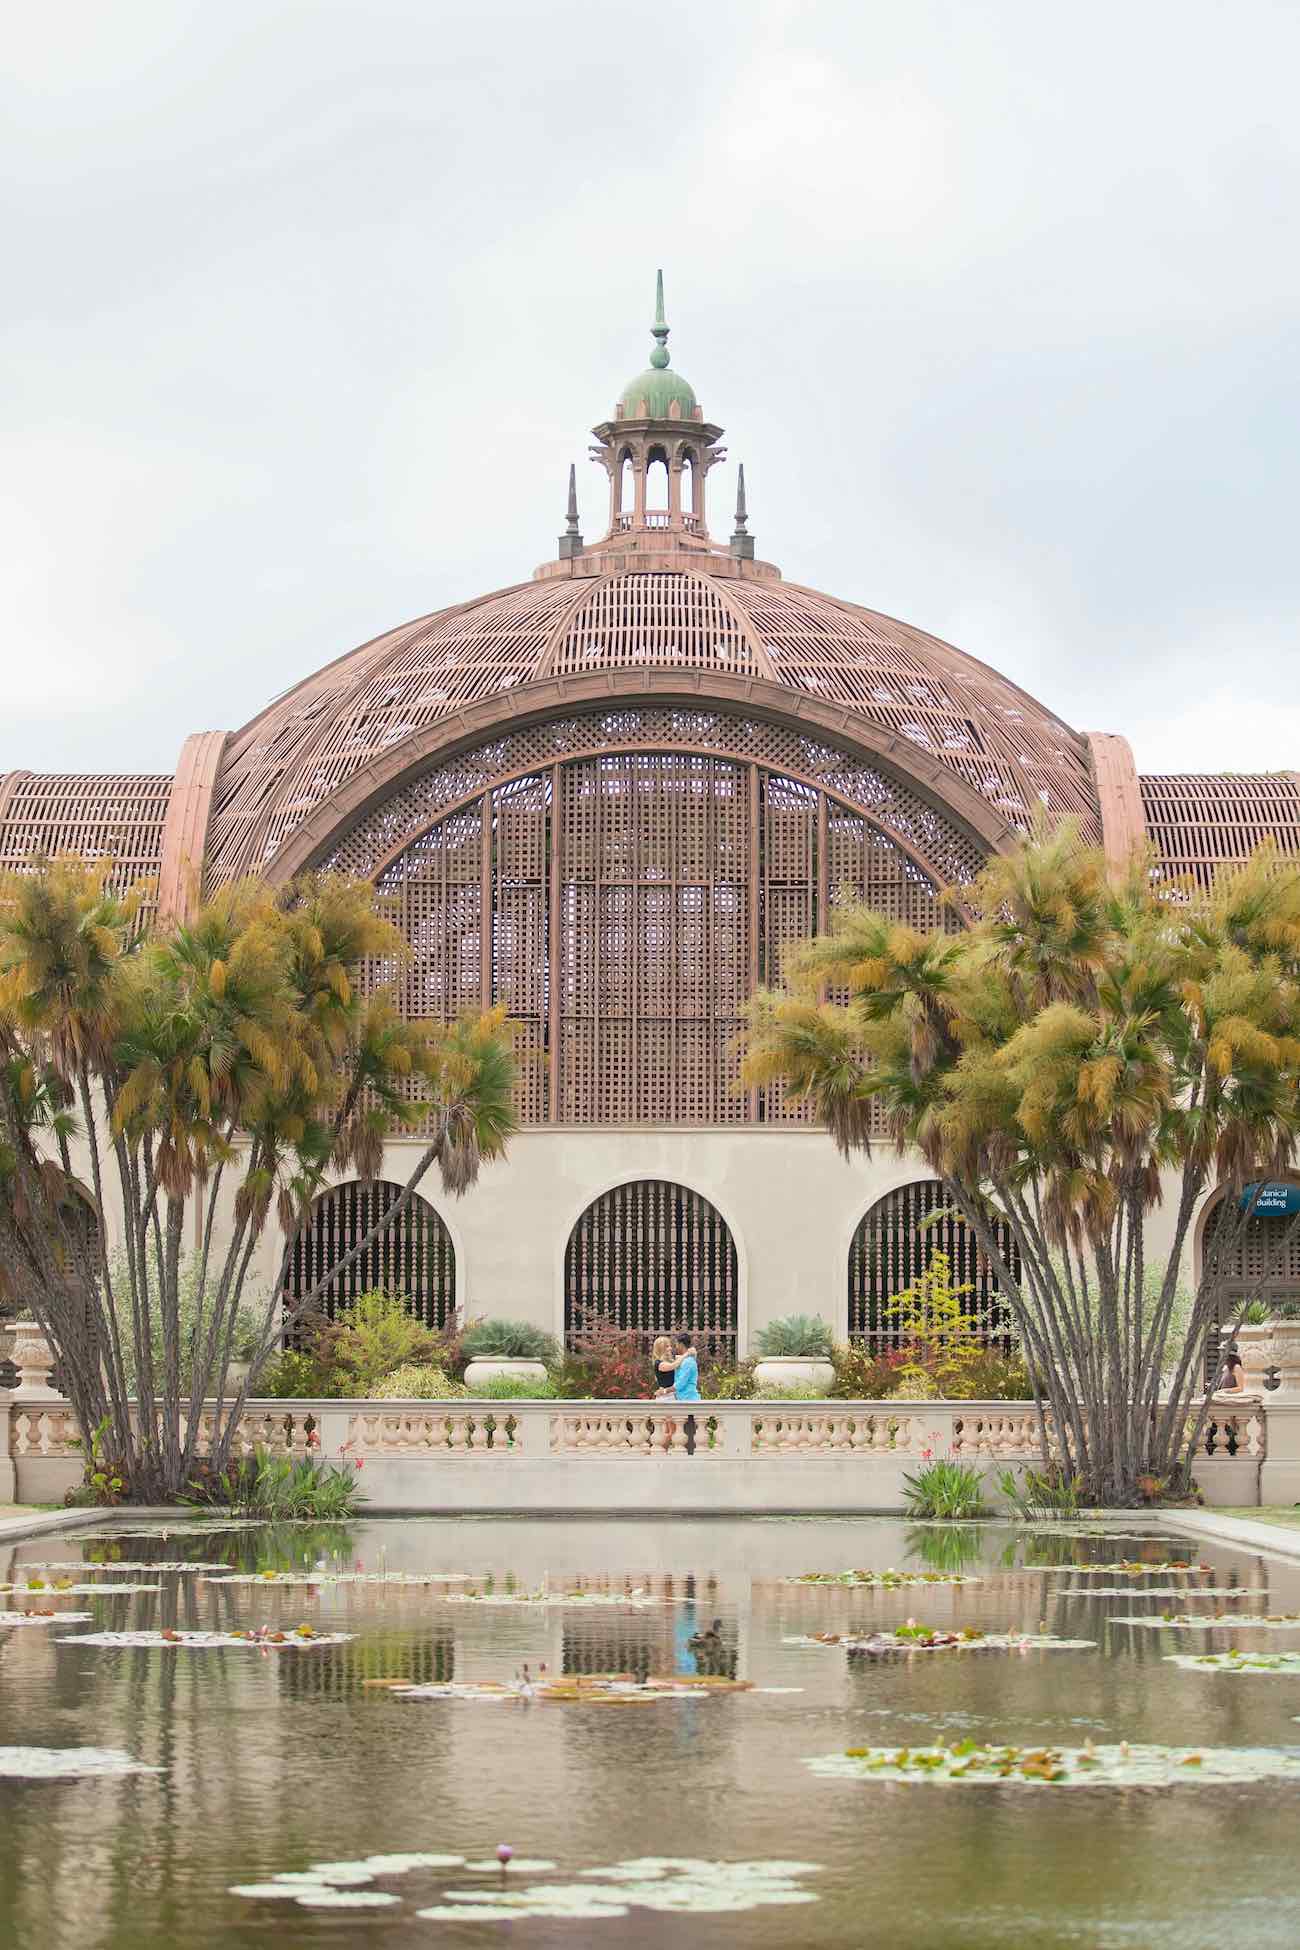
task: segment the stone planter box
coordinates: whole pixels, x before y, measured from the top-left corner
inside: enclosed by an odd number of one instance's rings
[[[757,1388],[771,1387],[812,1386],[828,1390],[834,1379],[833,1363],[824,1356],[812,1357],[764,1357],[757,1362],[755,1369],[755,1380]]]
[[[542,1383],[546,1377],[546,1367],[542,1361],[519,1358],[498,1358],[476,1357],[469,1362],[465,1372],[465,1383],[471,1392],[478,1386],[502,1376],[516,1377]]]

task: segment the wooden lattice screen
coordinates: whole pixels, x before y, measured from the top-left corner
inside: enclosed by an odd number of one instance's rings
[[[1216,1309],[1217,1321],[1210,1329],[1206,1351],[1206,1381],[1213,1382],[1219,1373],[1222,1324],[1232,1325],[1245,1301],[1257,1297],[1269,1305],[1300,1303],[1300,1229],[1288,1215],[1252,1215],[1237,1238],[1229,1244],[1220,1270],[1223,1283]],[[1235,1227],[1241,1215],[1232,1194],[1222,1197],[1207,1219],[1202,1239],[1202,1267],[1209,1268],[1216,1257],[1220,1231]]]
[[[921,928],[959,924],[903,845],[821,786],[772,771],[762,763],[706,750],[612,749],[527,771],[475,792],[482,770],[478,753],[454,762],[463,800],[393,855],[393,835],[420,813],[408,787],[341,843],[329,863],[345,871],[376,871],[414,954],[398,978],[404,1014],[447,1021],[486,998],[504,1004],[517,1026],[521,1071],[518,1110],[523,1122],[722,1124],[807,1121],[808,1111],[773,1090],[741,1091],[737,1045],[743,1003],[758,984],[778,981],[787,945],[827,926],[835,903],[853,895]],[[790,755],[866,796],[871,782],[834,753],[791,750]],[[920,827],[927,815],[892,796],[881,815]],[[538,734],[525,733],[517,753],[494,752],[499,768],[532,754]],[[421,788],[434,803],[454,786],[426,778]],[[543,735],[591,736],[588,726],[543,727]],[[933,819],[923,837],[951,857]],[[967,876],[979,866],[973,854],[952,863]],[[389,838],[389,863],[374,860],[384,832]],[[773,756],[784,755],[783,732],[772,731]]]
[[[891,1192],[870,1208],[856,1228],[848,1257],[848,1317],[850,1338],[879,1353],[896,1349],[904,1338],[898,1320],[889,1312],[890,1302],[924,1272],[936,1250],[948,1253],[954,1286],[969,1284],[973,1289],[962,1305],[984,1342],[1009,1350],[1015,1340],[1014,1327],[995,1275],[973,1233],[951,1207],[938,1180],[915,1181]],[[1019,1270],[1018,1250],[1005,1221],[994,1227],[1000,1250],[1014,1274]]]
[[[1283,855],[1300,855],[1300,780],[1292,773],[1264,775],[1163,775],[1142,777],[1139,782],[1147,828],[1166,876],[1190,879],[1204,888],[1210,886],[1218,869],[1245,861],[1261,840],[1274,839]]]
[[[316,1306],[331,1319],[337,1318],[360,1295],[377,1289],[405,1299],[411,1312],[431,1328],[444,1326],[454,1311],[456,1276],[454,1243],[436,1210],[417,1195],[399,1217],[328,1285]],[[388,1181],[350,1182],[331,1189],[317,1200],[310,1219],[293,1242],[284,1290],[286,1304],[302,1298],[394,1205],[403,1188]]]
[[[734,1360],[738,1326],[738,1265],[735,1244],[725,1220],[706,1198],[683,1186],[664,1180],[641,1180],[616,1187],[592,1203],[580,1217],[569,1238],[565,1260],[565,1329],[568,1345],[577,1346],[602,1321],[641,1335],[647,1343],[655,1336],[687,1328],[697,1335],[703,1350]]]

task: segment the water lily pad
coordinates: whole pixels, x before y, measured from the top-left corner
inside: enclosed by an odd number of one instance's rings
[[[90,1621],[93,1617],[93,1613],[82,1611],[59,1611],[51,1609],[33,1609],[26,1611],[0,1611],[0,1628],[18,1627],[26,1625],[46,1625]]]
[[[401,1875],[417,1869],[461,1868],[464,1858],[456,1854],[414,1853],[380,1854],[369,1856],[359,1865],[377,1876]]]
[[[1117,1597],[1149,1599],[1162,1599],[1175,1598],[1185,1601],[1195,1598],[1230,1597],[1245,1599],[1259,1599],[1268,1595],[1266,1590],[1255,1588],[1246,1589],[1238,1586],[1216,1587],[1182,1586],[1135,1589],[1131,1584],[1127,1586],[1082,1587],[1057,1588],[1051,1595],[1058,1598],[1088,1598]]]
[[[136,1761],[123,1750],[77,1747],[57,1749],[21,1746],[0,1746],[0,1777],[39,1780],[79,1777],[109,1777],[162,1773],[161,1768]]]
[[[308,1908],[370,1908],[397,1905],[401,1899],[390,1893],[375,1891],[320,1887],[295,1893],[294,1900],[300,1906]]]
[[[151,1630],[92,1633],[57,1639],[58,1644],[103,1648],[140,1647],[172,1649],[224,1649],[233,1648],[271,1651],[304,1650],[333,1646],[350,1641],[353,1635],[348,1633],[302,1633],[294,1628],[282,1632],[241,1634],[192,1630]],[[63,1614],[59,1623],[78,1615]]]
[[[1290,1652],[1273,1653],[1232,1649],[1223,1652],[1183,1655],[1166,1655],[1165,1662],[1190,1670],[1239,1673],[1300,1674],[1300,1653]]]
[[[256,1573],[239,1573],[212,1566],[196,1566],[203,1574],[201,1582],[226,1585],[272,1585],[295,1586],[372,1585],[416,1588],[469,1581],[471,1574],[451,1572],[406,1572],[272,1571]]]
[[[509,1865],[503,1865],[497,1858],[488,1860],[464,1861],[463,1868],[468,1872],[482,1873],[539,1874],[554,1871],[557,1867],[556,1862],[543,1859],[532,1860],[511,1858]]]
[[[781,1578],[782,1584],[809,1587],[872,1588],[895,1589],[917,1586],[958,1586],[983,1583],[982,1579],[974,1575],[933,1571],[921,1572],[898,1571],[892,1567],[881,1571],[851,1570],[840,1572],[812,1572]]]
[[[17,1593],[40,1599],[57,1598],[80,1595],[104,1596],[119,1593],[157,1593],[162,1587],[154,1583],[72,1583],[50,1582],[34,1585],[30,1583],[22,1584],[0,1585],[0,1592]]]
[[[1203,1616],[1153,1613],[1139,1616],[1112,1616],[1109,1623],[1152,1628],[1163,1628],[1180,1630],[1229,1629],[1235,1630],[1249,1628],[1280,1630],[1300,1629],[1300,1614],[1254,1614],[1212,1613]]]
[[[336,1886],[340,1887],[359,1886],[369,1883],[374,1879],[372,1872],[356,1863],[316,1864],[309,1870],[278,1872],[270,1878],[276,1885],[299,1886]]]
[[[104,1560],[64,1561],[35,1561],[20,1567],[25,1570],[62,1573],[74,1572],[86,1575],[99,1572],[109,1575],[125,1572],[179,1573],[183,1572],[202,1573],[214,1568],[206,1562],[182,1561],[154,1561]]]
[[[1000,1651],[1015,1652],[1095,1649],[1096,1642],[1062,1638],[1047,1634],[985,1633],[969,1629],[962,1631],[923,1628],[905,1629],[897,1631],[879,1631],[868,1634],[828,1633],[783,1638],[783,1644],[805,1647],[833,1647],[858,1656],[884,1656],[893,1654],[962,1651]]]
[[[1167,1786],[1192,1782],[1236,1783],[1263,1780],[1300,1782],[1300,1752],[1262,1748],[1187,1748],[1128,1744],[1068,1748],[981,1746],[969,1739],[950,1747],[864,1748],[808,1759],[804,1764],[814,1773],[824,1778],[954,1785],[1011,1785],[1016,1787]]]

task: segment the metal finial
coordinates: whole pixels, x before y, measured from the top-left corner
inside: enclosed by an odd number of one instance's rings
[[[650,365],[657,369],[665,368],[669,363],[669,356],[666,343],[669,331],[665,317],[663,281],[663,273],[661,268],[657,273],[655,322],[652,328],[652,334],[657,342],[650,356]]]
[[[569,473],[565,531],[559,538],[559,559],[571,559],[581,554],[584,546],[579,524],[576,488],[576,465],[571,463]]]
[[[730,541],[730,551],[733,557],[741,559],[754,559],[755,539],[747,532],[747,507],[743,463],[738,469],[737,496],[734,531]]]

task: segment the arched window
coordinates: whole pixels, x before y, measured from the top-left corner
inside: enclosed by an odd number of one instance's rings
[[[317,1305],[330,1319],[338,1317],[359,1295],[376,1290],[405,1299],[410,1311],[432,1329],[445,1325],[455,1310],[456,1256],[450,1235],[434,1207],[416,1194],[398,1218],[328,1285]],[[286,1304],[302,1298],[397,1203],[402,1187],[383,1180],[370,1182],[352,1181],[330,1189],[315,1202],[309,1220],[293,1241],[284,1288]]]
[[[1219,1275],[1222,1283],[1217,1303],[1217,1325],[1211,1329],[1206,1350],[1206,1380],[1214,1381],[1219,1371],[1220,1325],[1233,1325],[1246,1301],[1258,1298],[1271,1312],[1276,1306],[1300,1307],[1300,1232],[1293,1214],[1277,1208],[1281,1201],[1266,1200],[1241,1227],[1241,1209],[1232,1193],[1221,1193],[1206,1218],[1202,1235],[1200,1265],[1203,1274],[1222,1253]]]
[[[760,759],[809,756],[799,745],[760,725],[737,726],[735,735],[761,747],[754,757],[674,748],[702,720],[676,709],[659,713],[612,711],[605,720],[611,749],[569,758],[564,748],[585,734],[581,720],[527,732],[483,758],[503,771],[518,753],[520,774],[480,789],[410,842],[376,876],[413,953],[394,981],[404,1017],[448,1021],[489,1001],[504,1004],[517,1027],[519,1116],[528,1124],[808,1122],[811,1111],[775,1087],[741,1089],[737,1041],[743,1005],[757,983],[778,981],[789,944],[828,927],[835,904],[850,894],[919,929],[960,925],[932,882],[899,845],[823,787],[791,778]],[[659,736],[661,749],[627,749],[612,743],[626,729]],[[449,792],[479,786],[477,769],[457,759]],[[690,668],[693,618],[682,616],[682,664]]]
[[[657,1335],[687,1329],[694,1332],[703,1351],[735,1359],[738,1317],[738,1262],[734,1241],[725,1220],[707,1199],[682,1185],[662,1180],[642,1180],[615,1187],[586,1208],[571,1232],[565,1256],[565,1331],[567,1345],[576,1347],[604,1322],[641,1335],[647,1344]]]
[[[650,448],[647,457],[645,493],[645,505],[648,522],[653,514],[658,516],[661,524],[666,524],[670,504],[668,455],[664,447],[656,445]]]
[[[926,1271],[936,1250],[949,1256],[954,1286],[971,1285],[963,1306],[984,1342],[1009,1350],[1015,1338],[1014,1324],[1000,1292],[997,1276],[974,1234],[947,1199],[940,1181],[923,1179],[895,1189],[870,1208],[856,1228],[848,1258],[848,1321],[850,1338],[882,1353],[900,1346],[903,1336],[897,1319],[889,1311],[892,1300]],[[996,1221],[994,1229],[999,1248],[1013,1274],[1019,1274],[1019,1254],[1006,1221]]]

